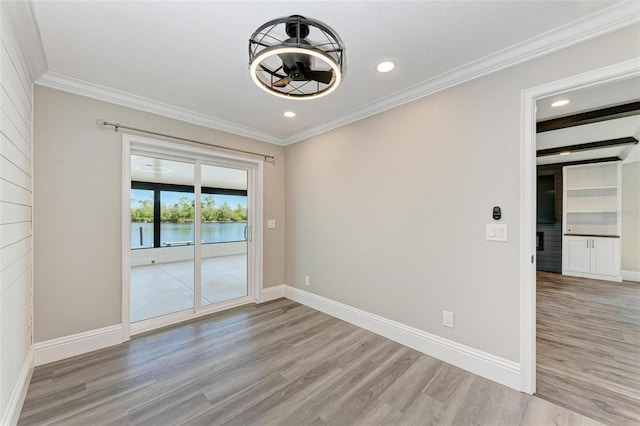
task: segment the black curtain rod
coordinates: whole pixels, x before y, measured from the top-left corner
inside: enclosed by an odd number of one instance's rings
[[[161,133],[127,126],[116,123],[112,123],[102,120],[98,120],[98,124],[105,126],[113,127],[116,132],[120,129],[124,129],[147,134],[157,136],[168,138],[205,146],[211,148],[216,148],[236,152],[263,157],[264,161],[274,163],[276,158],[275,156],[255,152],[222,146],[191,139]]]

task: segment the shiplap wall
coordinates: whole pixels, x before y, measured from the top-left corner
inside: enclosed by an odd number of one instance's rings
[[[22,388],[25,369],[32,343],[31,311],[32,307],[32,149],[31,141],[32,121],[32,79],[24,54],[19,45],[13,22],[9,18],[5,5],[2,1],[0,40],[1,42],[0,107],[1,111],[0,130],[1,143],[0,154],[0,270],[0,418],[0,423],[9,422]]]

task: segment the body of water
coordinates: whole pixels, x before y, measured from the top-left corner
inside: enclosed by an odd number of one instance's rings
[[[215,243],[241,241],[245,241],[244,231],[247,224],[242,222],[233,222],[229,223],[202,223],[202,243]],[[194,234],[194,224],[161,223],[161,239],[160,246],[164,248],[166,242],[195,241]],[[154,246],[154,240],[153,223],[131,223],[131,248],[149,248]],[[142,228],[142,246],[140,243],[140,228]]]

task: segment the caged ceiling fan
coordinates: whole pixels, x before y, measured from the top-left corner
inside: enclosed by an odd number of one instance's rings
[[[343,69],[344,49],[342,43],[332,30],[322,24],[299,15],[294,15],[265,23],[254,32],[249,41],[250,72],[253,80],[263,90],[280,97],[292,99],[306,99],[324,96],[334,91],[340,83]]]

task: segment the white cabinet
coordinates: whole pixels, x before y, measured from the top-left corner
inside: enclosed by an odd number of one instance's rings
[[[565,243],[563,245],[563,254],[565,258],[563,264],[563,274],[571,272],[588,273],[591,271],[590,264],[591,255],[590,244],[591,237],[578,237],[568,236],[564,238]]]
[[[568,275],[615,281],[621,281],[620,264],[620,238],[576,236],[564,236],[565,243],[563,249],[563,274]]]
[[[620,219],[621,203],[621,171],[620,162],[607,162],[593,164],[563,167],[563,274],[615,281],[621,281],[620,248],[621,223]]]
[[[591,273],[593,274],[611,276],[617,278],[617,280],[621,281],[621,268],[620,245],[620,238],[591,238]]]

